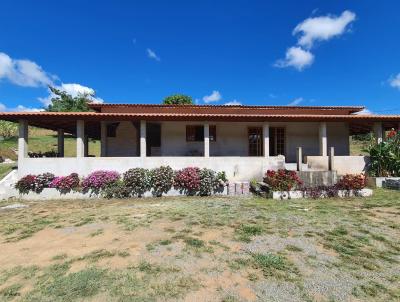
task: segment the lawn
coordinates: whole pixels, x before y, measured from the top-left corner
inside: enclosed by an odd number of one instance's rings
[[[377,190],[372,198],[277,201],[256,198],[218,197],[201,198],[193,197],[148,199],[23,202],[27,208],[0,211],[0,301],[244,301],[398,301],[400,297],[400,192]],[[1,207],[12,202],[0,202]]]
[[[12,169],[15,168],[16,165],[14,164],[0,164],[0,181],[4,177],[10,172],[11,172]]]

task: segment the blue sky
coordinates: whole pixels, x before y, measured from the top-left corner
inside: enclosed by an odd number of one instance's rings
[[[49,99],[47,85],[51,84],[72,93],[95,90],[97,98],[106,102],[159,103],[165,96],[175,93],[189,94],[200,104],[212,104],[239,103],[249,105],[365,105],[373,112],[384,114],[400,113],[400,2],[396,1],[244,1],[32,1],[4,0],[0,5],[0,106],[1,110],[20,110],[41,108]]]

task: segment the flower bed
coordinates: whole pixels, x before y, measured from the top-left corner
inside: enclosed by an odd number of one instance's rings
[[[32,193],[38,194],[43,192],[54,198],[55,190],[60,194],[65,196],[69,195],[73,198],[85,197],[85,195],[102,197],[107,198],[127,198],[132,197],[155,196],[160,197],[164,194],[171,193],[175,195],[183,194],[188,195],[208,196],[212,194],[224,192],[227,182],[225,172],[218,172],[208,169],[202,169],[195,167],[190,167],[174,172],[170,166],[164,166],[150,170],[139,168],[130,169],[121,175],[115,171],[95,171],[82,179],[75,173],[65,176],[60,176],[56,177],[50,173],[46,173],[38,175],[28,175],[23,177],[14,185],[20,194],[32,197]]]

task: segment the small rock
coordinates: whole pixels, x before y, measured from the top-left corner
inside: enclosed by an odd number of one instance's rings
[[[16,204],[12,204],[2,207],[0,207],[1,210],[14,209],[25,208],[29,206],[23,204],[15,203]]]

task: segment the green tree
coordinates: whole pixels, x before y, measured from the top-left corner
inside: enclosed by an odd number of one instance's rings
[[[46,110],[52,112],[81,112],[90,111],[89,105],[87,104],[91,102],[90,98],[94,96],[90,94],[78,94],[77,96],[73,97],[69,94],[64,91],[57,89],[53,87],[48,87],[55,96],[51,99],[51,103]]]
[[[177,94],[169,96],[165,98],[164,97],[163,104],[174,105],[188,105],[193,104],[192,98],[189,96],[181,94]]]
[[[18,131],[18,125],[15,123],[2,120],[0,120],[0,136],[6,139],[17,135]]]

